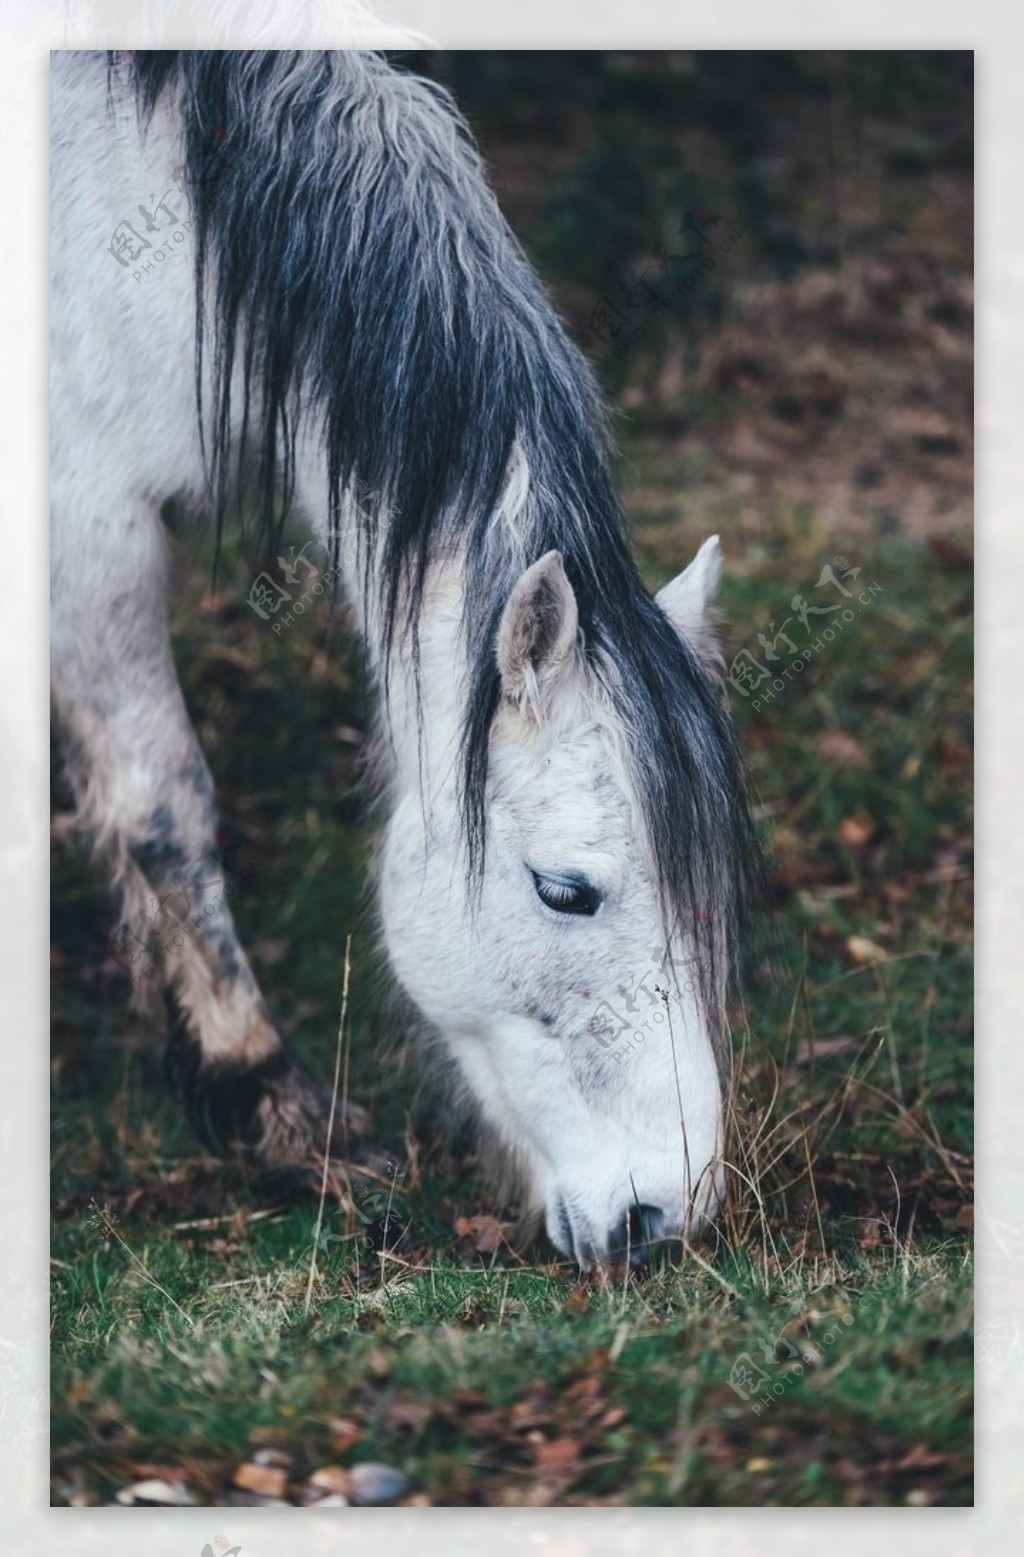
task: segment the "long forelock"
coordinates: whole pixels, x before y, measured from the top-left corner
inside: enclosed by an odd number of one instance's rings
[[[461,560],[466,580],[465,643],[469,679],[462,739],[462,794],[468,870],[482,880],[491,729],[500,698],[495,650],[500,614],[522,569],[553,548],[560,552],[576,597],[586,658],[612,719],[651,846],[667,925],[685,931],[698,954],[709,1013],[719,1012],[750,866],[758,856],[748,820],[743,771],[720,690],[645,591],[627,546],[624,519],[609,482],[602,412],[590,369],[569,338],[490,192],[468,130],[448,94],[371,54],[234,52],[139,55],[130,62],[143,117],[164,90],[175,90],[184,129],[186,169],[196,246],[197,389],[211,369],[212,401],[201,408],[217,512],[223,515],[232,485],[232,398],[240,372],[247,433],[259,459],[262,520],[269,531],[280,525],[292,493],[297,433],[311,418],[322,430],[333,544],[339,543],[345,493],[358,490],[373,533],[363,555],[367,616],[379,621],[384,684],[397,638],[410,635],[415,649],[429,567],[444,558]],[[223,135],[224,156],[210,158]]]

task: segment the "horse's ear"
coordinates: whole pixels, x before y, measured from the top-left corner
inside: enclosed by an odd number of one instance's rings
[[[719,659],[716,601],[722,566],[722,557],[719,539],[716,534],[705,541],[690,564],[656,594],[655,601],[677,630],[709,666],[715,666]]]
[[[555,690],[570,678],[575,668],[578,616],[575,596],[564,569],[561,554],[553,549],[529,567],[516,582],[504,609],[498,631],[496,650],[503,695],[508,702],[540,720]]]

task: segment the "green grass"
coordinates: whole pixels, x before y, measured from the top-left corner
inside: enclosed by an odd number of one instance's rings
[[[322,606],[278,637],[243,604],[260,564],[233,540],[218,595],[184,540],[174,553],[176,647],[187,699],[217,782],[222,818],[256,864],[232,897],[241,933],[282,1032],[316,1075],[332,1075],[344,939],[353,934],[352,1092],[372,1113],[378,1145],[401,1170],[386,1227],[330,1203],[307,1312],[317,1205],[272,1198],[243,1164],[206,1158],[162,1085],[160,1022],[128,1014],[127,983],[106,946],[113,915],[101,879],[66,845],[53,849],[53,1499],[105,1502],[136,1476],[183,1471],[200,1501],[224,1502],[238,1464],[269,1444],[292,1456],[292,1491],[317,1466],[379,1458],[405,1470],[413,1497],[434,1503],[963,1504],[972,1500],[971,595],[969,540],[951,533],[970,513],[970,61],[966,55],[528,55],[439,51],[411,62],[442,75],[478,129],[505,209],[613,393],[632,534],[652,588],[685,564],[708,532],[723,535],[726,660],[782,624],[838,551],[882,591],[769,705],[732,696],[772,852],[770,945],[750,945],[743,1003],[733,1011],[736,1055],[730,1200],[719,1242],[640,1282],[581,1280],[547,1251],[478,1250],[515,1211],[491,1202],[470,1142],[447,1139],[415,1077],[390,1060],[402,1023],[383,998],[364,887],[372,827],[355,780],[368,720],[356,652]],[[711,284],[618,364],[593,342],[592,309],[669,237],[693,199],[706,199],[745,235]],[[729,1388],[744,1355],[764,1363],[771,1405]],[[764,1360],[760,1342],[781,1337],[818,1361]],[[942,412],[939,428],[904,418],[912,408]],[[823,514],[787,492],[814,492]]]
[[[758,712],[734,696],[772,850],[773,974],[758,953],[735,1022],[738,1059],[732,1199],[719,1242],[644,1280],[582,1281],[548,1252],[476,1251],[470,1218],[508,1213],[491,1203],[469,1146],[446,1141],[408,1076],[376,1057],[395,1026],[381,997],[362,884],[371,829],[353,785],[366,716],[354,653],[323,612],[280,638],[239,604],[252,567],[233,552],[222,594],[195,606],[203,575],[183,562],[176,637],[187,695],[220,787],[223,816],[260,863],[235,896],[239,925],[283,1029],[308,1065],[327,1078],[334,1060],[341,946],[354,933],[352,1091],[373,1113],[379,1144],[401,1168],[388,1227],[364,1225],[332,1204],[324,1226],[339,1240],[321,1247],[308,1314],[305,1308],[317,1204],[270,1200],[243,1165],[205,1158],[161,1087],[158,1026],[126,1013],[124,980],[104,947],[111,914],[100,883],[77,853],[54,851],[53,1494],[106,1501],[144,1466],[183,1467],[201,1499],[223,1502],[234,1468],[261,1443],[287,1447],[298,1479],[324,1463],[377,1459],[402,1466],[414,1493],[434,1503],[828,1504],[972,1501],[971,1180],[970,575],[956,553],[888,533],[842,548],[883,591],[774,703]],[[784,616],[796,590],[807,594],[836,548],[809,511],[782,512],[769,531],[695,502],[680,519],[675,475],[637,444],[632,453],[643,479],[631,503],[637,545],[652,586],[681,564],[708,528],[723,526],[729,554],[725,592],[727,659]],[[730,1387],[731,1369],[783,1329],[796,1347],[821,1354],[797,1376],[783,1354],[766,1364],[762,1395],[791,1374],[758,1413]]]

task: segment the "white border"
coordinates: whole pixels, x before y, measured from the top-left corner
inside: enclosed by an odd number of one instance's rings
[[[46,286],[47,282],[47,50],[70,45],[323,45],[359,41],[338,28],[339,0],[219,5],[133,0],[52,0],[32,6],[5,0],[0,15],[5,217],[0,235],[0,322],[5,606],[0,648],[0,1169],[0,1546],[6,1554],[145,1551],[148,1557],[193,1557],[225,1520],[247,1557],[326,1552],[346,1544],[367,1552],[415,1543],[418,1554],[459,1554],[486,1542],[494,1553],[669,1552],[812,1552],[825,1540],[837,1557],[860,1552],[865,1540],[898,1543],[906,1557],[1010,1551],[1021,1531],[1024,1261],[1022,1149],[1024,1093],[1021,772],[1017,598],[1024,588],[1024,540],[1019,519],[1024,437],[1024,190],[1019,7],[990,0],[969,8],[949,0],[869,0],[828,11],[806,0],[692,2],[525,0],[501,7],[478,0],[389,0],[387,14],[450,47],[973,47],[977,50],[979,295],[979,807],[980,869],[978,1510],[905,1510],[349,1511],[339,1515],[196,1511],[49,1510],[47,1506],[46,1121],[48,887]]]

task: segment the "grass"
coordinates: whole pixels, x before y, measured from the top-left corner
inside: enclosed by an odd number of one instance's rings
[[[401,1466],[414,1498],[432,1503],[963,1504],[972,1500],[972,1196],[970,369],[970,57],[961,55],[512,55],[441,52],[414,62],[443,76],[479,131],[504,209],[614,393],[632,535],[652,587],[684,565],[707,533],[722,532],[727,660],[782,626],[803,646],[793,595],[815,602],[820,568],[840,552],[881,590],[763,707],[732,693],[771,851],[772,958],[753,946],[743,1001],[733,1012],[736,1056],[729,1204],[718,1242],[641,1282],[581,1280],[541,1248],[526,1258],[502,1237],[513,1209],[490,1202],[470,1142],[446,1139],[415,1078],[389,1060],[401,1023],[383,1000],[363,889],[372,828],[355,780],[368,724],[356,652],[322,605],[278,636],[243,604],[259,564],[233,541],[218,593],[183,537],[175,552],[175,640],[186,698],[217,781],[222,818],[251,868],[233,875],[235,917],[280,1026],[307,1066],[327,1081],[335,1066],[344,946],[352,935],[350,1086],[396,1171],[359,1184],[348,1208],[327,1201],[313,1269],[318,1204],[271,1199],[242,1164],[205,1157],[162,1087],[160,1024],[127,1013],[127,980],[108,950],[113,913],[100,878],[67,846],[53,850],[53,1500],[103,1503],[138,1475],[184,1476],[201,1502],[228,1501],[237,1465],[268,1445],[288,1452],[293,1500],[314,1467],[375,1459]],[[591,333],[594,305],[644,264],[698,198],[745,234],[714,282],[617,364]],[[764,1376],[749,1400],[730,1387],[754,1363]]]
[[[148,1466],[185,1476],[202,1501],[229,1499],[233,1469],[263,1444],[287,1449],[295,1483],[321,1464],[374,1459],[401,1466],[416,1497],[435,1503],[964,1504],[972,1501],[971,999],[969,855],[970,577],[958,552],[888,534],[844,548],[883,591],[771,706],[733,697],[773,847],[774,971],[754,957],[743,1006],[736,1008],[735,1169],[719,1243],[643,1280],[584,1280],[541,1248],[525,1258],[505,1242],[507,1209],[489,1202],[469,1145],[445,1140],[418,1101],[415,1082],[377,1059],[380,1035],[394,1025],[381,998],[361,893],[370,828],[353,786],[366,719],[353,652],[326,613],[280,637],[241,606],[248,563],[232,554],[225,588],[195,605],[200,567],[183,562],[175,634],[188,698],[221,788],[223,815],[256,864],[235,898],[241,929],[284,1029],[307,1063],[327,1079],[334,1069],[342,944],[353,934],[351,1092],[368,1107],[395,1169],[346,1209],[328,1201],[311,1285],[317,1203],[269,1201],[243,1165],[205,1158],[160,1085],[158,1029],[125,1011],[125,982],[105,946],[111,916],[101,883],[73,851],[56,851],[54,898],[53,1498],[104,1502]],[[729,658],[813,584],[836,548],[805,509],[730,535],[725,604]],[[699,511],[680,521],[670,490],[637,443],[632,524],[652,586],[680,564],[707,528]],[[759,1392],[745,1399],[733,1387],[745,1360],[761,1366]]]

